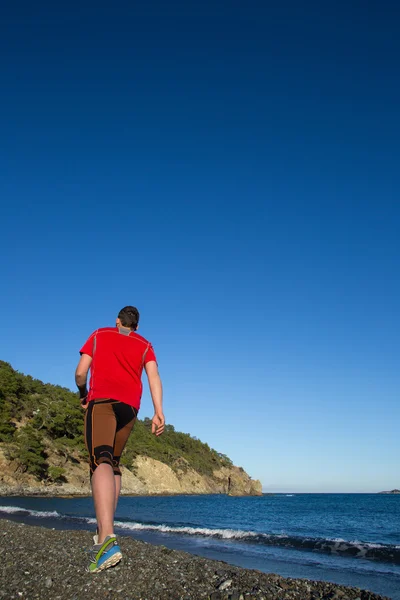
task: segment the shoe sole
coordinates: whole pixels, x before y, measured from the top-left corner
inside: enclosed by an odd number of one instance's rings
[[[117,552],[112,556],[105,561],[103,562],[101,566],[95,569],[90,571],[92,574],[100,572],[116,565],[120,562],[122,558],[122,554],[121,552]]]

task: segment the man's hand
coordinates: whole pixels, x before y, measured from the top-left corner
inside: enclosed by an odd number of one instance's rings
[[[152,433],[156,435],[157,436],[161,435],[164,431],[165,427],[165,418],[163,414],[164,413],[156,413],[153,418],[152,421]]]
[[[79,391],[81,407],[85,410],[88,408],[87,397],[88,393],[87,386],[87,377],[90,366],[92,361],[92,357],[86,354],[82,354],[75,373],[75,381]]]

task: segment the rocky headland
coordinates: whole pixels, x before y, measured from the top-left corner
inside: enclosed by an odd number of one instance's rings
[[[204,475],[185,465],[174,469],[168,465],[152,458],[144,456],[138,456],[133,460],[132,470],[122,466],[122,494],[129,495],[202,494],[226,494],[239,496],[250,495],[262,495],[262,490],[260,481],[251,479],[243,469],[234,466],[224,467],[215,470],[212,475]],[[52,463],[63,469],[63,481],[56,483],[48,479],[40,479],[27,472],[22,472],[17,462],[8,460],[4,448],[0,448],[0,494],[17,496],[22,495],[47,495],[51,496],[84,495],[91,495],[88,466],[84,460],[71,461],[71,457],[66,458],[61,455],[53,457]]]

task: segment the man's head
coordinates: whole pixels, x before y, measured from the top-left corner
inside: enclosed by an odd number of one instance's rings
[[[137,308],[132,306],[127,306],[120,310],[116,323],[117,327],[124,327],[132,329],[134,332],[138,328],[139,318],[139,312]]]

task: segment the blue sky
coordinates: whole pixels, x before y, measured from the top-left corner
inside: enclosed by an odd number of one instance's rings
[[[165,388],[166,420],[224,452],[272,491],[379,491],[400,486],[398,330],[400,325],[399,164],[400,118],[398,10],[394,3],[304,3],[284,2],[120,3],[117,8],[104,3],[17,5],[6,6],[0,39],[2,95],[0,161],[2,292],[0,299],[0,357],[24,373],[72,388],[79,347],[94,328],[111,324],[122,305],[134,304],[142,311],[140,332],[154,343]],[[142,416],[152,414],[148,392],[144,394]]]

